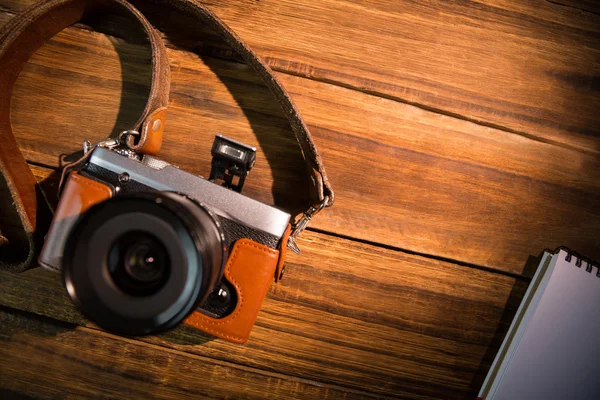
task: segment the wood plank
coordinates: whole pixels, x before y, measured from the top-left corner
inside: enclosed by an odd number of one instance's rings
[[[555,146],[348,89],[288,75],[281,76],[307,120],[320,147],[337,195],[337,205],[315,218],[312,226],[328,232],[520,274],[529,255],[538,254],[543,249],[566,245],[599,259],[600,253],[596,240],[600,224],[600,157]],[[141,93],[147,90],[147,49],[119,39],[70,28],[37,53],[18,81],[11,114],[19,144],[30,161],[56,166],[68,155],[79,150],[83,139],[100,140],[138,118],[135,110],[143,106]],[[171,51],[173,83],[163,158],[195,173],[208,176],[212,135],[220,132],[259,147],[258,161],[244,191],[249,196],[297,213],[306,205],[304,169],[291,132],[268,91],[245,66],[217,59],[197,56],[184,51]]]
[[[302,241],[303,255],[290,255],[286,265],[286,276],[281,284],[272,284],[248,343],[242,346],[211,339],[198,331],[182,326],[163,336],[143,339],[152,343],[203,356],[269,371],[380,394],[411,398],[462,398],[475,395],[487,371],[527,285],[528,281],[359,243],[307,231]],[[87,324],[65,295],[60,276],[40,269],[35,269],[18,275],[0,272],[0,304],[76,324]]]
[[[490,272],[482,279],[465,274],[447,277],[455,272],[441,266],[426,265],[427,272],[416,261],[413,265],[394,263],[391,268],[410,270],[391,283],[375,283],[375,278],[356,277],[354,272],[337,271],[292,263],[287,263],[289,282],[271,288],[249,342],[244,347],[212,339],[198,331],[182,326],[162,336],[142,339],[150,343],[220,360],[307,379],[322,384],[344,385],[353,389],[406,398],[460,398],[474,396],[486,373],[518,304],[526,285],[519,281],[512,287],[505,277],[498,282]],[[89,325],[77,312],[66,296],[58,275],[38,269],[17,275],[0,271],[0,304],[83,325]],[[443,271],[437,282],[432,280],[435,267]],[[474,280],[475,285],[465,285],[460,282]],[[461,298],[463,289],[470,294]],[[356,266],[367,269],[367,265]]]
[[[455,2],[421,0],[413,1],[324,0],[317,3],[307,0],[276,0],[256,2],[228,0],[210,3],[209,7],[227,23],[277,70],[349,87],[433,109],[490,125],[591,151],[598,152],[599,105],[598,82],[600,41],[598,13],[582,12],[578,6],[568,7],[547,0],[511,1],[506,0]],[[5,8],[16,12],[36,0],[5,0]],[[198,23],[183,25],[170,13],[178,28],[188,32],[196,32]],[[153,14],[163,20],[164,8]]]
[[[67,324],[6,309],[0,308],[0,356],[3,361],[0,365],[0,397],[4,399],[21,398],[85,398],[171,399],[192,398],[278,399],[301,398],[337,399],[370,398],[369,394],[270,373],[194,355],[108,334],[97,330]]]

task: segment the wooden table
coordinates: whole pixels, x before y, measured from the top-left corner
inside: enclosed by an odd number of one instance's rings
[[[269,62],[296,101],[320,147],[337,196],[336,205],[317,217],[299,241],[303,255],[289,255],[284,280],[270,289],[248,344],[240,346],[213,339],[184,326],[160,336],[131,339],[105,333],[81,317],[64,293],[59,276],[37,268],[21,274],[0,273],[0,397],[209,398],[474,398],[529,282],[528,264],[545,249],[565,245],[596,258],[600,257],[600,7],[591,1],[561,0],[489,1],[219,0],[206,4]],[[150,49],[122,17],[92,20],[65,30],[36,53],[20,76],[12,104],[12,120],[19,143],[48,198],[55,199],[59,167],[75,157],[84,139],[99,141],[137,119],[148,91]],[[258,161],[247,182],[244,194],[292,212],[306,205],[305,182],[299,150],[277,104],[253,72],[214,35],[181,15],[144,5],[140,7],[168,38],[173,82],[163,158],[197,174],[208,175],[213,134],[221,133],[259,147]],[[1,0],[1,25],[36,0]]]

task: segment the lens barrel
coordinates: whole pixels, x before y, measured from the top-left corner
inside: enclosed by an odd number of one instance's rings
[[[150,192],[116,197],[94,206],[81,215],[67,239],[63,261],[63,276],[67,291],[86,316],[105,329],[124,335],[144,335],[158,332],[172,327],[181,321],[209,296],[220,277],[224,260],[224,237],[214,216],[204,207],[182,195],[168,192]]]

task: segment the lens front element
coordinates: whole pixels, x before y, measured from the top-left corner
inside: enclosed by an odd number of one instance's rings
[[[171,268],[169,256],[165,247],[156,236],[139,231],[132,231],[122,235],[110,246],[107,265],[115,284],[125,292],[135,296],[146,296],[155,293],[164,286],[169,277]]]

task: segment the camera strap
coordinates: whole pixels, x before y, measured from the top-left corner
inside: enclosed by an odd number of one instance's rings
[[[8,22],[0,31],[0,268],[17,271],[26,269],[34,263],[37,252],[47,228],[44,216],[46,203],[38,188],[34,177],[14,138],[10,122],[10,103],[14,85],[23,67],[36,50],[57,33],[88,15],[109,9],[118,10],[127,14],[143,29],[150,42],[152,54],[152,79],[149,97],[144,111],[134,126],[124,127],[125,131],[137,133],[125,137],[127,148],[145,154],[155,154],[160,150],[164,128],[170,83],[168,56],[160,35],[134,6],[124,0],[50,0],[31,7]],[[211,12],[195,0],[154,0],[152,2],[175,8],[193,17],[213,30],[243,58],[260,76],[279,102],[290,124],[300,146],[311,178],[310,207],[295,223],[289,241],[289,247],[297,252],[294,239],[306,227],[312,216],[324,208],[333,204],[334,194],[328,181],[322,161],[306,125],[290,97],[273,72],[260,57],[249,48],[233,31]]]

